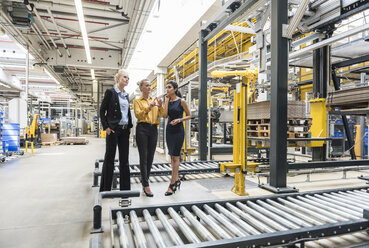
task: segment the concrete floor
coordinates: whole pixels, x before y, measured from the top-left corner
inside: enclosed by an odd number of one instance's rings
[[[28,154],[0,165],[0,247],[12,248],[73,247],[88,247],[92,222],[92,209],[94,198],[99,189],[92,187],[92,173],[94,169],[94,163],[97,158],[103,158],[105,150],[105,140],[89,136],[89,145],[61,146],[50,146],[35,150],[35,155]],[[138,198],[133,198],[133,206],[140,206],[176,202],[182,202],[239,197],[229,191],[233,185],[233,179],[212,174],[210,179],[196,180],[206,176],[189,177],[190,180],[183,182],[182,189],[172,196],[166,197],[164,193],[168,186],[168,182],[161,182],[151,183],[151,187],[155,197],[149,198],[142,196]],[[341,179],[343,173],[315,174],[311,176],[312,182],[305,182],[306,176],[297,176],[288,179],[288,185],[297,187],[301,191],[343,187],[362,186],[366,182],[356,179],[357,175],[369,175],[368,171],[348,172],[348,179]],[[118,200],[112,200],[108,199],[103,202],[104,247],[110,247],[109,209],[118,207]],[[255,176],[247,175],[248,184],[247,191],[251,196],[270,194],[266,191],[256,187],[257,180]],[[138,154],[137,149],[132,147],[130,151],[130,163],[138,163]],[[164,161],[164,156],[157,154],[154,161],[160,162]],[[140,184],[133,181],[132,189],[141,190]],[[325,247],[332,247],[332,243],[328,243]],[[365,234],[360,234],[362,238],[366,238]],[[338,247],[343,245],[333,245]]]

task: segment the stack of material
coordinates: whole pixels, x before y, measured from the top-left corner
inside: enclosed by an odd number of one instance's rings
[[[249,104],[247,106],[247,119],[250,120],[270,119],[270,101],[262,101],[264,102],[260,102]],[[302,101],[288,101],[288,119],[292,119],[307,118],[306,113],[306,103]]]
[[[266,101],[262,102],[248,104],[247,120],[248,118],[248,129],[247,133],[248,137],[261,137],[270,138],[270,101]],[[306,117],[306,103],[299,101],[288,101],[288,111],[287,132],[288,138],[306,138],[310,136],[311,119]]]
[[[369,107],[369,86],[363,86],[361,87],[355,87],[336,91],[328,93],[327,102],[327,106],[331,107],[352,108],[365,107]]]
[[[83,145],[88,144],[89,140],[88,142],[87,138],[83,137],[65,137],[61,139],[64,144],[68,145],[83,144]]]
[[[55,133],[45,134],[47,133],[42,133],[41,136],[41,143],[43,146],[48,145],[56,145],[57,141],[57,134]]]

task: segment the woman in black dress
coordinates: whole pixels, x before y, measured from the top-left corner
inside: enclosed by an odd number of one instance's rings
[[[165,193],[166,196],[171,195],[179,188],[181,183],[179,179],[178,173],[179,167],[179,158],[184,139],[184,128],[182,122],[191,119],[191,114],[186,101],[181,98],[181,94],[178,90],[178,84],[174,81],[170,80],[167,84],[166,89],[167,93],[165,97],[164,116],[166,119],[168,116],[168,121],[166,129],[166,139],[167,145],[171,159],[172,172],[170,184],[168,189]],[[185,112],[187,116],[183,117],[183,112]]]

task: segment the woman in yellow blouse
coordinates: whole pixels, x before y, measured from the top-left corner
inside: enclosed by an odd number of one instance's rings
[[[139,153],[140,164],[141,180],[143,188],[143,191],[147,197],[154,197],[149,186],[149,177],[155,152],[157,141],[157,127],[159,124],[159,117],[163,117],[164,113],[164,109],[162,106],[162,100],[160,99],[150,97],[151,87],[149,80],[145,79],[138,82],[139,87],[142,94],[140,98],[134,100],[134,109],[135,115],[137,119],[136,136],[136,141]]]

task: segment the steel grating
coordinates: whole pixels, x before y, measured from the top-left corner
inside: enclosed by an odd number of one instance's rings
[[[120,247],[146,247],[150,246],[165,247],[253,247],[302,243],[313,240],[359,231],[368,230],[369,226],[369,212],[364,209],[369,207],[369,194],[368,187],[340,189],[255,197],[244,199],[182,203],[144,207],[111,209],[111,226],[113,242],[119,240]]]

